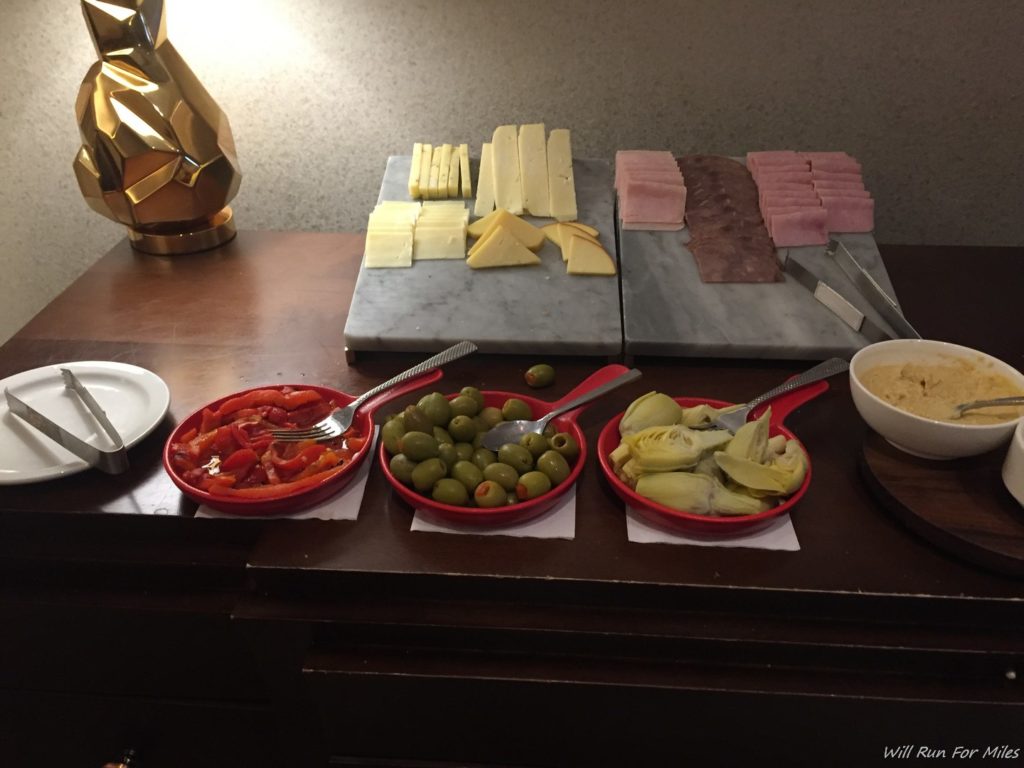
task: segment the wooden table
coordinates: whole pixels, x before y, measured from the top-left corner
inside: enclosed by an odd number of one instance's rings
[[[47,484],[0,487],[0,702],[0,755],[41,765],[100,765],[131,744],[147,765],[401,765],[418,759],[422,765],[734,765],[749,761],[799,765],[866,765],[881,761],[885,747],[1024,749],[1024,583],[954,559],[907,531],[875,501],[858,475],[857,458],[866,433],[843,380],[787,421],[814,458],[814,482],[793,515],[800,552],[628,543],[623,510],[591,456],[578,489],[574,541],[410,533],[412,512],[373,467],[357,522],[199,519],[164,474],[158,457],[172,425],[218,394],[266,383],[320,383],[358,393],[418,360],[416,355],[362,354],[352,366],[345,363],[342,334],[363,238],[346,234],[246,232],[218,251],[164,260],[117,246],[0,349],[0,377],[54,362],[107,359],[137,364],[158,373],[172,389],[171,413],[165,423],[131,452],[132,470],[116,479],[88,472]],[[974,346],[1023,368],[1024,339],[1018,303],[1024,292],[1023,250],[891,246],[881,249],[904,310],[925,335]],[[632,398],[651,389],[740,400],[771,387],[803,364],[771,361],[639,359],[643,379],[591,407],[580,421],[592,446],[603,424]],[[529,358],[476,355],[447,366],[442,387],[516,388]],[[555,359],[559,381],[543,395],[554,400],[599,365],[600,360]]]

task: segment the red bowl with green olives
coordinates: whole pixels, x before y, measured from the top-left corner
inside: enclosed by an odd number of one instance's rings
[[[394,491],[413,507],[440,518],[463,524],[502,525],[528,520],[551,510],[574,485],[586,463],[587,449],[585,438],[577,420],[585,405],[556,417],[550,423],[544,440],[527,435],[527,445],[506,446],[489,456],[479,442],[480,432],[507,414],[511,419],[537,419],[629,370],[621,365],[609,365],[596,372],[561,399],[551,402],[517,392],[465,388],[459,393],[426,395],[414,407],[429,414],[427,423],[408,408],[382,426],[379,450],[380,464]],[[466,398],[476,399],[476,411]],[[446,434],[435,434],[434,427],[443,429]],[[513,478],[506,468],[510,467],[518,475]],[[406,421],[418,428],[409,431]],[[433,435],[436,445],[425,438]],[[450,447],[443,447],[450,436]],[[450,410],[437,402],[443,400]]]

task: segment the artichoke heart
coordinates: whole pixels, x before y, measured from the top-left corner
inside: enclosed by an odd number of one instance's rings
[[[698,463],[705,450],[704,445],[698,433],[679,424],[671,426],[658,426],[650,427],[624,437],[623,442],[629,446],[631,461],[640,473],[655,472],[666,472],[693,467]]]
[[[760,464],[767,458],[769,435],[769,421],[771,411],[769,407],[757,420],[743,424],[736,432],[731,442],[723,449],[728,455]]]
[[[723,408],[716,408],[706,404],[681,409],[682,410],[681,423],[692,428],[705,427],[711,424],[720,414],[727,413],[741,407],[741,405],[734,405]]]
[[[772,459],[770,463],[764,464],[735,456],[724,451],[716,452],[714,456],[716,463],[735,483],[748,489],[754,495],[788,496],[798,490],[806,477],[807,463],[805,454],[799,444],[791,440],[787,444],[784,452]]]
[[[626,410],[619,424],[620,435],[624,437],[650,427],[661,426],[671,426],[679,423],[681,417],[682,409],[672,398],[665,394],[652,391],[633,401]]]
[[[655,502],[671,508],[695,514],[748,515],[764,511],[772,506],[772,502],[729,490],[715,479],[705,475],[686,472],[668,472],[646,475],[640,478],[636,486],[637,493]]]

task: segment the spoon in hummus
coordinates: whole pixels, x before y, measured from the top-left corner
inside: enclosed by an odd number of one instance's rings
[[[1024,396],[1013,396],[986,400],[979,400],[959,404],[954,407],[953,419],[960,419],[966,411],[989,407],[1001,406],[1024,405]]]

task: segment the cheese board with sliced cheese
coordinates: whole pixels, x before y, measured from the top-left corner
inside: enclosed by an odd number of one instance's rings
[[[411,155],[389,156],[375,209],[370,218],[366,253],[360,268],[344,333],[345,343],[350,356],[362,351],[437,351],[465,338],[473,339],[481,351],[515,354],[557,354],[619,357],[623,347],[614,227],[614,205],[611,164],[603,160],[563,157],[572,166],[553,175],[546,202],[541,188],[510,177],[509,166],[501,161],[511,137],[495,131],[497,141],[483,145],[484,158],[490,160],[481,177],[481,158],[466,158],[474,197],[454,199],[440,190],[441,176],[424,159],[435,154],[432,145],[418,144]],[[429,207],[464,206],[470,231],[492,211],[509,216],[473,242],[471,234],[465,245],[469,258],[452,258],[455,249],[438,230],[460,214]],[[547,235],[531,249],[513,235],[518,220]],[[414,205],[420,200],[420,214],[411,231],[402,223],[401,204]],[[529,131],[517,141],[516,152],[522,144],[524,168],[529,161],[531,141],[542,145],[542,135],[531,137]],[[373,248],[382,241],[389,248],[380,261],[398,260],[402,263],[378,263]],[[452,157],[462,157],[458,144],[452,143],[448,153],[450,169],[461,167]],[[575,211],[569,210],[564,184],[574,184]],[[429,210],[432,223],[429,235],[420,234],[424,212]],[[561,133],[553,129],[549,147],[563,140]],[[550,216],[530,215],[527,210],[543,210],[546,203]],[[567,227],[561,248],[557,226]],[[393,245],[399,239],[408,246],[408,254]],[[447,189],[455,191],[450,170],[446,177]],[[567,261],[571,244],[576,275]],[[503,199],[517,192],[527,200]],[[420,173],[413,172],[415,158]]]

